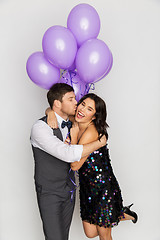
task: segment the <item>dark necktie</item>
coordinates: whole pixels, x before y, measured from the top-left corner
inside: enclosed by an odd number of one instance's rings
[[[68,128],[69,131],[72,126],[72,122],[70,121],[64,121],[63,119],[61,126],[63,129],[66,125]]]

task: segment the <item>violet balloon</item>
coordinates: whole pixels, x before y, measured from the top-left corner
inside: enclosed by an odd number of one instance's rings
[[[87,83],[95,83],[93,82],[100,80],[102,76],[103,77],[110,65],[110,51],[107,45],[101,40],[96,39],[93,39],[86,41],[79,49],[77,53],[76,60],[76,67],[81,79]]]
[[[57,68],[47,61],[47,60],[44,56],[43,52],[35,52],[28,58],[26,66],[27,71],[28,75],[33,82],[37,85],[45,89],[50,89],[51,86],[59,81],[60,75],[60,69]]]
[[[63,73],[61,78],[60,81],[61,83],[65,83],[73,87],[76,97],[77,102],[86,94],[88,93],[89,89],[89,85],[82,81],[79,76],[77,72],[75,71],[67,71]]]
[[[88,4],[79,4],[72,9],[68,17],[67,21],[67,25],[68,29],[70,29],[74,35],[77,41],[78,45],[79,46],[80,46],[87,40],[92,39],[90,38],[95,38],[98,36],[100,29],[100,20],[99,16],[97,12],[93,7]]]
[[[111,51],[110,54],[110,59],[109,63],[108,68],[102,77],[94,82],[94,83],[99,81],[108,75],[112,67],[113,63],[113,57]]]
[[[46,31],[43,37],[42,43],[43,51],[47,59],[56,66],[63,69],[66,69],[72,65],[74,61],[76,55],[77,49],[77,44],[75,39],[71,31],[68,29],[64,27],[60,26],[52,26]]]
[[[76,68],[75,60],[72,65],[67,69],[70,71],[74,71]]]

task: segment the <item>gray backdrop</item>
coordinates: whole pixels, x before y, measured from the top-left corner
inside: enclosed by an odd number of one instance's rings
[[[113,54],[113,67],[109,75],[97,83],[94,92],[101,96],[107,102],[109,130],[109,145],[113,168],[121,187],[125,205],[134,202],[134,209],[139,213],[139,222],[135,225],[130,222],[120,223],[118,227],[113,229],[113,239],[122,240],[151,240],[160,240],[159,220],[160,210],[159,170],[160,164],[159,160],[160,154],[159,146],[160,140],[159,136],[160,130],[160,103],[159,98],[160,82],[160,33],[159,29],[160,17],[160,0],[90,0],[86,1],[64,0],[55,1],[47,0],[0,0],[0,77],[1,85],[0,89],[1,109],[1,131],[0,144],[1,148],[0,177],[0,240],[43,240],[41,223],[37,206],[33,180],[33,159],[29,140],[31,126],[37,119],[44,115],[45,110],[48,106],[46,98],[46,90],[40,88],[32,83],[26,74],[25,65],[28,57],[34,52],[42,50],[41,43],[44,32],[51,26],[56,25],[66,26],[67,17],[71,9],[79,3],[85,2],[94,6],[98,12],[101,20],[101,29],[99,37],[107,43]],[[77,193],[77,201],[69,240],[75,240],[87,239],[84,234],[79,214],[79,202]]]

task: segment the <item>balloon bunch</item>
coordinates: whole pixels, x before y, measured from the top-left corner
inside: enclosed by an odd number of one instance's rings
[[[73,86],[77,99],[78,100],[89,91],[91,84],[100,80],[106,76],[111,69],[113,61],[112,54],[107,45],[101,40],[97,39],[100,29],[100,19],[96,10],[91,6],[87,4],[79,4],[73,8],[69,14],[67,21],[67,28],[62,26],[52,26],[46,31],[43,37],[42,44],[43,52],[35,52],[27,59],[27,72],[30,78],[34,83],[43,88],[48,89],[54,84],[58,82],[63,82]],[[60,79],[60,69],[64,70],[63,71]]]

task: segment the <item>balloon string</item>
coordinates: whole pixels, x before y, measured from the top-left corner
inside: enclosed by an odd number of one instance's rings
[[[65,71],[67,70],[63,70],[61,74],[61,78],[62,76],[64,79],[64,75],[63,77]]]
[[[70,78],[69,72],[67,70],[63,70],[61,77],[64,79],[65,79],[66,82],[64,83],[69,84],[70,79],[67,78],[66,75],[64,77],[64,73],[67,72]]]
[[[65,70],[63,71],[61,76],[66,80],[66,85],[67,83],[70,84],[71,83],[72,88],[73,86],[73,79],[72,81],[73,77],[75,77],[77,75],[76,72],[72,71]],[[64,77],[64,73],[66,72],[68,77],[66,77],[66,74]]]
[[[71,191],[69,191],[71,194],[71,203],[73,200],[73,196],[75,191],[78,189],[79,185],[77,187],[77,184],[70,178],[72,177],[69,177],[72,183],[75,187],[73,190],[73,187]],[[76,172],[77,175],[75,176],[80,176],[78,175],[78,171],[74,171],[74,177]],[[69,175],[72,170],[70,167],[69,173]]]
[[[64,80],[65,79],[66,84],[69,84],[70,86],[70,83],[73,88],[73,83],[76,84],[78,84],[78,82],[74,82],[73,80],[74,78],[77,74],[77,72],[75,71],[67,70],[63,70],[62,75],[61,73],[61,78],[62,76]],[[90,90],[95,90],[95,86],[94,83],[89,83],[91,84],[85,84],[85,89],[83,93],[82,91],[82,87],[80,84],[80,96],[83,97],[86,93],[87,95]],[[64,73],[66,72],[67,74]]]
[[[71,78],[71,79],[77,75],[78,74],[74,71],[69,71]],[[72,77],[72,75],[73,75],[73,76]]]
[[[91,88],[91,90],[95,90],[95,84],[93,83],[91,83],[89,87],[89,91]]]
[[[73,88],[73,83],[72,78],[73,80],[72,73],[74,72],[69,71],[69,73],[71,85]],[[76,74],[75,75],[76,77]]]

